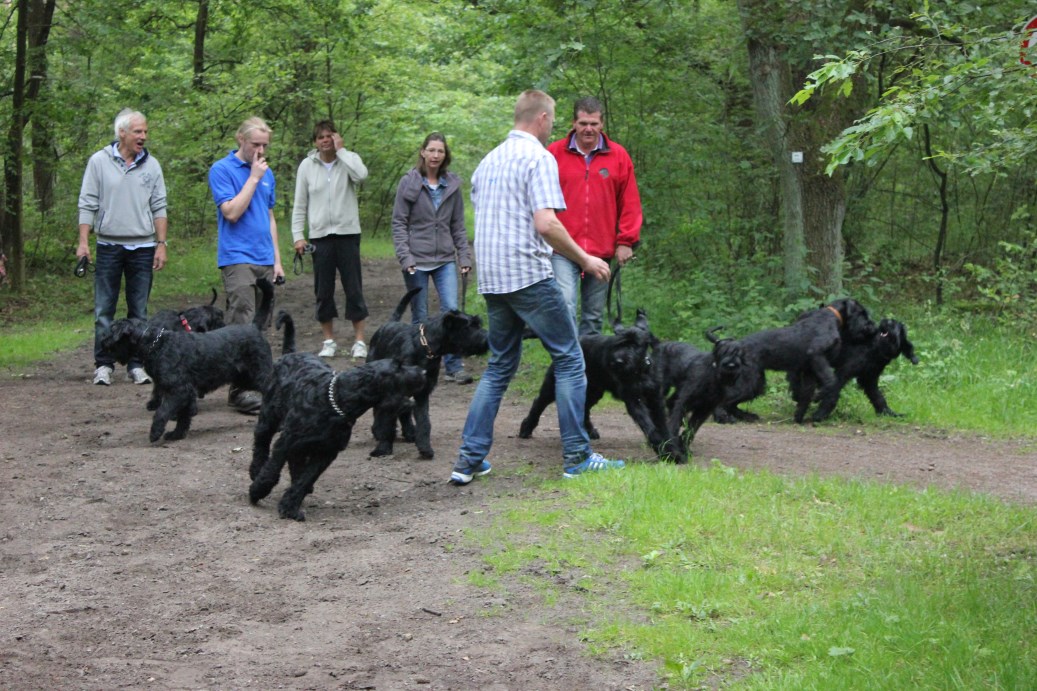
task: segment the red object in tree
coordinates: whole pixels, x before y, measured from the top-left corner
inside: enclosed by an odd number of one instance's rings
[[[1021,43],[1020,56],[1020,62],[1024,65],[1029,66],[1033,64],[1027,58],[1027,51],[1031,48],[1037,46],[1037,40],[1035,40],[1034,33],[1037,32],[1037,16],[1033,16],[1026,24],[1023,30],[1023,38]]]

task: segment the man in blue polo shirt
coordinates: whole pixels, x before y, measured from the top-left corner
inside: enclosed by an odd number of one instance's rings
[[[231,324],[246,324],[251,322],[255,313],[257,294],[255,283],[260,277],[273,281],[284,275],[279,253],[276,222],[274,217],[275,191],[274,176],[264,157],[271,138],[271,129],[261,118],[253,117],[243,121],[236,134],[239,148],[214,164],[209,171],[209,185],[217,207],[218,237],[217,259],[227,297],[226,323]],[[260,393],[231,387],[228,404],[247,414],[257,414],[261,406]]]

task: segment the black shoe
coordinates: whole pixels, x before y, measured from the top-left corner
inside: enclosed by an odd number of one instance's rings
[[[228,397],[228,405],[234,408],[242,414],[255,415],[259,413],[262,406],[262,396],[258,392],[232,388]]]

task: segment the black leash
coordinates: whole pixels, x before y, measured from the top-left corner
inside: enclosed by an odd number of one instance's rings
[[[622,267],[618,263],[610,278],[607,294],[607,315],[609,323],[613,325],[618,323],[622,324],[622,309],[621,284],[620,275]],[[617,309],[617,315],[615,320],[612,319],[612,295],[614,289],[616,293]]]
[[[298,276],[304,273],[305,266],[304,263],[304,255],[311,254],[315,251],[314,245],[307,243],[304,247],[302,253],[295,252],[293,259],[293,273]]]
[[[462,272],[461,277],[462,288],[461,288],[460,311],[465,314],[466,311],[466,295],[468,286],[469,274],[471,272]]]
[[[81,278],[85,277],[88,271],[92,273],[95,271],[94,267],[87,256],[81,256],[77,262],[74,272],[75,276]]]

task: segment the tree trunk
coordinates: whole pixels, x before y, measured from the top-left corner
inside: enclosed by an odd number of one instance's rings
[[[193,53],[193,84],[196,89],[200,90],[204,89],[204,75],[205,65],[204,52],[209,12],[209,0],[198,0],[198,8],[196,17]]]
[[[797,164],[792,164],[785,110],[791,89],[791,78],[787,62],[779,48],[750,37],[748,47],[752,88],[759,126],[771,152],[779,178],[781,222],[782,221],[784,282],[787,298],[794,299],[802,295],[808,285],[805,269],[804,219],[803,192]]]
[[[25,117],[25,79],[27,66],[28,0],[18,0],[13,95],[13,108],[11,125],[8,132],[4,162],[4,204],[0,212],[0,243],[7,258],[6,265],[13,291],[23,290],[25,282],[24,242],[22,224],[22,201],[23,155],[22,146]]]
[[[54,124],[41,107],[31,108],[28,116],[31,133],[34,192],[38,209],[43,214],[54,207],[54,187],[56,179],[57,150],[53,143]],[[39,96],[46,82],[48,71],[47,45],[55,8],[56,0],[29,0],[28,25],[28,53],[30,77],[26,101],[38,103],[42,100]]]

